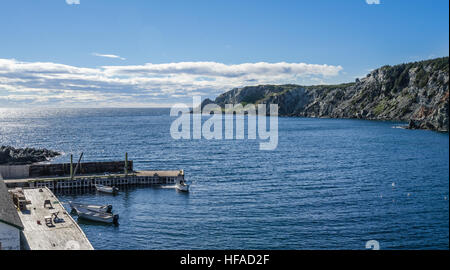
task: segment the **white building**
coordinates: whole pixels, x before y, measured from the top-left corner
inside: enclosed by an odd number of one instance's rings
[[[14,206],[12,198],[8,191],[6,186],[0,175],[0,250],[20,250],[20,236],[23,229],[23,225],[20,219],[15,206]]]

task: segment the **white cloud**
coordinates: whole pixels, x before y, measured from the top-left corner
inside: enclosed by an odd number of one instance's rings
[[[189,102],[190,96],[200,93],[212,97],[236,87],[240,87],[248,85],[269,84],[302,83],[306,80],[312,83],[317,80],[324,81],[328,78],[338,75],[342,69],[342,66],[323,65],[300,63],[264,63],[247,63],[232,65],[214,62],[187,62],[154,64],[150,63],[142,65],[105,66],[97,68],[86,68],[48,62],[23,62],[12,59],[0,59],[0,107],[15,106],[58,106],[69,103],[75,106],[142,106],[142,104],[172,104],[180,102]]]
[[[80,0],[66,0],[66,3],[69,5],[74,5],[72,4],[79,5],[80,4]]]
[[[366,0],[366,3],[370,5],[374,5],[372,4],[379,5],[380,4],[380,0]]]
[[[117,55],[110,54],[106,54],[92,53],[92,55],[100,57],[111,58],[123,60],[126,60],[126,58],[121,57]]]
[[[138,75],[161,74],[186,74],[207,76],[230,77],[230,78],[252,76],[273,76],[290,74],[313,75],[321,75],[330,76],[337,75],[340,69],[339,67],[326,65],[319,65],[300,63],[285,63],[287,62],[273,63],[260,62],[258,63],[247,63],[235,65],[230,65],[214,62],[178,62],[180,63],[157,64],[149,64],[134,66],[104,66],[107,73],[113,75],[122,75],[133,74]]]

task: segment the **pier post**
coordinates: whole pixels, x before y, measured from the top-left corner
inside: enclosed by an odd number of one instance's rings
[[[72,181],[73,179],[73,175],[74,177],[73,172],[73,156],[71,153],[70,158],[70,177]]]
[[[77,174],[79,166],[80,168],[80,172],[81,170],[81,160],[83,156],[83,152],[82,152],[78,161],[77,165],[75,167],[75,171],[74,169],[73,176],[75,176]]]
[[[127,177],[128,171],[128,154],[126,151],[125,156],[125,166],[124,170],[125,174],[125,177]]]

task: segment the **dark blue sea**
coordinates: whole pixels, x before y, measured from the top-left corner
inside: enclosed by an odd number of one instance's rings
[[[124,190],[116,196],[94,194],[74,195],[58,195],[61,201],[75,200],[81,202],[112,204],[114,211],[120,215],[119,226],[106,226],[79,222],[95,249],[365,249],[366,241],[377,240],[381,249],[449,249],[449,134],[422,130],[407,130],[399,128],[403,123],[355,120],[292,118],[279,118],[279,143],[275,151],[259,151],[259,140],[174,140],[170,135],[170,126],[175,117],[170,117],[168,109],[0,109],[0,144],[18,147],[37,147],[57,150],[65,153],[51,162],[68,162],[71,153],[76,157],[84,151],[84,161],[123,160],[126,151],[137,170],[159,170],[184,169],[186,178],[191,184],[191,193],[185,194],[168,187],[141,187]]]

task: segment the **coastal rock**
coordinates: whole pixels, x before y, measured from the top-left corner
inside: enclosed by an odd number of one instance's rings
[[[0,165],[17,165],[30,164],[49,160],[49,159],[60,155],[60,153],[46,149],[24,148],[16,148],[9,146],[0,146]]]
[[[202,102],[200,106],[202,110],[205,106],[206,106],[210,104],[214,104],[214,100],[213,102],[212,100],[208,98],[206,99]]]

